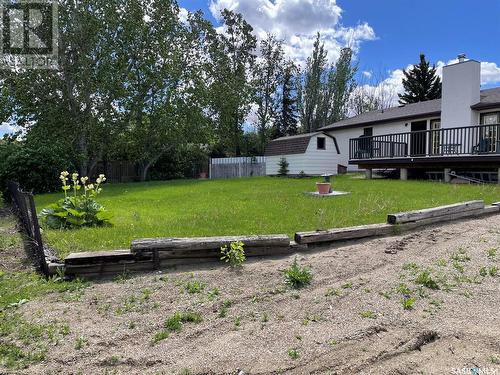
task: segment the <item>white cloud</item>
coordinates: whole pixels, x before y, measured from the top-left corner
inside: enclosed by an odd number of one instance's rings
[[[187,9],[180,7],[179,12],[179,19],[182,23],[187,24],[188,22],[188,17],[189,13]]]
[[[19,128],[6,122],[0,124],[0,136],[2,136],[5,134],[10,134],[15,132],[19,130]]]
[[[241,13],[247,22],[252,25],[256,36],[262,39],[268,31],[284,41],[285,54],[297,62],[303,63],[311,53],[316,33],[320,31],[330,61],[335,61],[338,57],[341,48],[347,45],[358,51],[360,44],[364,41],[375,40],[375,34],[374,29],[365,22],[351,27],[347,27],[341,24],[342,9],[336,4],[336,0],[212,0],[210,4],[210,10],[215,18],[220,19],[220,14],[223,9],[227,9]]]
[[[369,84],[361,85],[367,90],[378,90],[384,92],[386,96],[392,98],[391,106],[395,106],[398,105],[398,98],[397,94],[405,92],[402,84],[403,74],[403,69],[396,69],[388,72],[388,76],[386,78],[375,84]],[[500,84],[500,67],[495,62],[481,62],[481,84],[483,85]],[[443,67],[449,64],[453,64],[458,62],[458,59],[453,59],[446,62],[440,60],[436,64],[436,72],[438,76],[442,78]],[[370,72],[363,72],[363,75],[368,78],[372,77],[366,73],[372,73]],[[412,65],[410,64],[404,69],[407,70],[411,69]]]
[[[495,84],[500,83],[500,68],[496,63],[492,62],[481,62],[481,83],[484,84]]]

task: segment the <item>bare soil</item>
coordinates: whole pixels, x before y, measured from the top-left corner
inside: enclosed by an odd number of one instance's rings
[[[272,374],[445,374],[477,368],[500,372],[500,274],[489,276],[500,264],[500,250],[495,253],[492,249],[500,248],[500,216],[453,223],[396,236],[341,244],[298,254],[299,264],[311,267],[314,277],[311,285],[296,291],[285,285],[282,272],[292,262],[293,257],[247,261],[241,270],[232,270],[222,265],[182,268],[95,282],[87,289],[70,295],[52,294],[24,305],[20,309],[25,318],[38,321],[59,321],[68,323],[71,331],[66,340],[50,349],[46,360],[18,372],[24,374]],[[164,321],[178,311],[199,312],[204,320],[200,323],[185,323],[180,331],[154,344],[153,337],[163,329]],[[440,289],[433,289],[419,285],[414,281],[424,270],[428,270]],[[204,288],[200,293],[187,293],[185,285],[195,280],[203,282]],[[414,298],[412,309],[403,309],[403,301]]]

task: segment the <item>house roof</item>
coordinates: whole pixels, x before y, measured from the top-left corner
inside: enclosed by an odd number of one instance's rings
[[[349,118],[342,120],[330,125],[321,128],[318,130],[327,130],[358,126],[362,125],[373,124],[388,122],[399,120],[426,117],[439,116],[441,112],[441,99],[432,100],[393,107],[382,110],[376,110],[368,112]],[[473,109],[480,109],[491,108],[500,106],[500,87],[497,88],[481,90],[481,97],[480,102],[472,106]]]
[[[472,109],[486,109],[500,106],[500,87],[496,87],[498,88],[493,88],[489,89],[481,90],[480,97],[480,102],[471,106]]]
[[[312,132],[314,133],[309,133],[292,136],[287,136],[278,138],[273,140],[267,144],[265,151],[265,156],[287,155],[294,154],[302,154],[306,152],[310,140],[313,136],[321,134],[322,135],[327,135],[322,132]]]

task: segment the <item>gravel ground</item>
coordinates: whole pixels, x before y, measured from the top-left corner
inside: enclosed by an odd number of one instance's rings
[[[69,323],[70,333],[65,341],[50,349],[46,360],[18,372],[29,374],[258,374],[276,373],[297,374],[422,374],[471,373],[471,368],[500,372],[500,272],[495,276],[495,267],[500,268],[500,215],[454,223],[397,236],[349,243],[312,250],[298,255],[299,264],[310,267],[314,276],[311,285],[296,291],[285,286],[282,271],[292,262],[293,257],[247,261],[241,270],[232,270],[223,266],[191,267],[96,282],[83,291],[70,294],[52,294],[24,305],[19,309],[25,317],[37,321],[57,321]],[[165,322],[174,312],[190,311],[200,313],[203,321],[198,323],[183,323],[180,331],[170,333],[169,337],[154,343],[155,334],[162,331]],[[420,285],[415,281],[429,270],[428,287],[435,281],[439,290]],[[200,292],[190,293],[186,290],[188,284],[196,290],[196,280],[201,283]],[[404,310],[403,301],[412,306]]]

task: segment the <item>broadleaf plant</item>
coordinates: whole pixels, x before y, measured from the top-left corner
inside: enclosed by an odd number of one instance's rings
[[[60,177],[64,198],[48,206],[41,211],[39,217],[42,225],[51,229],[69,229],[83,227],[89,227],[111,225],[111,221],[112,215],[100,204],[94,199],[103,191],[101,186],[106,180],[105,174],[101,174],[96,180],[95,184],[89,183],[89,177],[79,177],[77,173],[71,174],[71,183],[68,183],[70,174],[66,171],[62,171]]]

